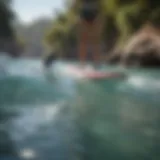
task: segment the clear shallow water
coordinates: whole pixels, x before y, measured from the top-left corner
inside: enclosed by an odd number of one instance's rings
[[[6,57],[0,57],[0,62],[3,69],[0,71],[0,159],[33,159],[48,160],[53,159],[57,160],[70,159],[104,159],[109,158],[110,160],[125,159],[153,159],[158,160],[160,156],[158,153],[160,138],[159,122],[160,92],[160,70],[125,70],[129,78],[96,82],[87,80],[78,80],[64,74],[63,70],[67,64],[60,62],[56,64],[56,72],[53,68],[48,72],[45,71],[40,60],[31,60],[21,59],[13,60]],[[122,70],[122,68],[109,67],[105,66],[104,70]],[[57,72],[56,76],[52,75]]]

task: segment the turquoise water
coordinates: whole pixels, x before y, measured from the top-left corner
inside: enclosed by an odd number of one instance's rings
[[[51,160],[92,159],[104,159],[115,160],[119,159],[128,160],[134,159],[145,160],[151,159],[156,160],[160,159],[159,149],[160,145],[160,130],[159,123],[160,118],[159,114],[160,108],[160,70],[156,70],[132,69],[128,70],[118,67],[104,66],[103,70],[120,70],[127,74],[126,78],[98,81],[85,80],[73,78],[67,74],[66,67],[66,62],[59,62],[48,71],[44,70],[41,60],[21,59],[14,60],[7,57],[0,57],[0,64],[1,68],[0,73],[0,159],[15,160],[21,159],[42,160]]]

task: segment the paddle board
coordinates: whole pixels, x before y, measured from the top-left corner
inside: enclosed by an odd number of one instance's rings
[[[82,78],[96,80],[110,79],[113,78],[123,78],[124,76],[124,74],[119,72],[103,71],[95,69],[90,66],[86,67],[72,66],[67,66],[69,67],[68,70],[69,68],[69,73],[73,75],[71,76],[77,76],[75,77]]]

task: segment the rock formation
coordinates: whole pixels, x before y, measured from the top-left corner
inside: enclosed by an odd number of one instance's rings
[[[117,49],[117,50],[113,52],[111,56],[106,59],[111,63],[121,63],[127,66],[133,66],[152,67],[156,67],[160,66],[160,29],[150,24],[146,24],[130,38],[126,44],[122,49],[122,50]]]

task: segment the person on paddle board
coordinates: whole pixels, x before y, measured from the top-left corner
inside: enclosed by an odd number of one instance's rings
[[[78,42],[79,40],[78,47],[78,51],[80,59],[80,60],[82,63],[82,64],[86,61],[87,55],[88,47],[91,47],[92,51],[93,61],[94,59],[95,64],[99,64],[101,60],[100,58],[101,56],[101,36],[103,28],[102,5],[102,0],[75,0],[75,10],[78,10],[78,14],[79,18],[78,23]]]

